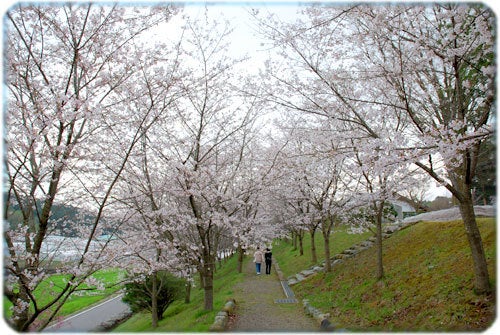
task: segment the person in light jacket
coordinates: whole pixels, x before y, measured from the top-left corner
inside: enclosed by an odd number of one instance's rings
[[[257,275],[260,275],[261,267],[261,265],[264,261],[264,255],[258,246],[257,249],[254,254],[254,262],[256,265],[256,269]]]

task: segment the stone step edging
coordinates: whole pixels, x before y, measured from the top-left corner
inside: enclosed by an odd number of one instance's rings
[[[348,248],[340,253],[336,254],[330,258],[331,266],[333,266],[355,256],[362,251],[369,249],[375,244],[376,238],[375,236],[372,236],[367,239],[356,244]],[[317,273],[324,271],[325,260],[319,265],[315,265],[296,274],[290,276],[286,279],[290,287],[304,280],[308,277]],[[397,225],[394,224],[388,227],[383,231],[383,239],[388,238],[398,231],[406,228],[414,223],[409,224],[407,223],[401,223]]]
[[[236,306],[236,303],[234,299],[229,299],[226,303],[222,309],[215,317],[214,323],[210,326],[209,331],[214,332],[220,332],[225,331],[229,320],[229,315],[232,315]]]

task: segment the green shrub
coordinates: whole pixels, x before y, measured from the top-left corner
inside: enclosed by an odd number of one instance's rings
[[[172,302],[182,297],[185,292],[185,280],[177,277],[170,273],[163,271],[156,272],[157,282],[157,312],[158,320],[162,320],[164,312]],[[125,284],[125,294],[123,298],[123,301],[128,304],[133,312],[139,312],[145,310],[152,311],[153,283],[153,275],[148,275],[143,279]]]

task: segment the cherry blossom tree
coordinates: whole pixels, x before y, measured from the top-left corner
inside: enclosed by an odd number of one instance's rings
[[[375,242],[376,248],[377,270],[376,278],[381,280],[384,276],[383,257],[383,221],[395,221],[389,207],[389,201],[396,198],[398,194],[407,187],[412,187],[408,182],[409,174],[408,164],[392,163],[393,150],[382,151],[379,142],[372,143],[363,143],[363,140],[353,141],[355,147],[355,154],[347,169],[352,177],[358,179],[358,185],[357,206],[359,206],[358,220],[351,220],[352,225],[362,229],[367,229],[373,231],[376,238]],[[369,142],[374,142],[372,138]],[[361,151],[357,148],[363,148]]]
[[[229,206],[225,206],[225,211],[230,214],[232,218],[230,222],[232,236],[235,241],[233,245],[236,249],[238,258],[237,271],[242,272],[244,253],[249,247],[270,244],[275,234],[274,229],[274,225],[270,224],[269,215],[266,204],[269,198],[269,186],[272,181],[272,176],[273,166],[268,157],[271,153],[265,149],[257,136],[258,132],[252,132],[252,136],[245,136],[241,138],[245,144],[240,146],[241,150],[238,160],[237,178],[232,180],[232,184],[228,191],[234,200]]]
[[[402,5],[372,6],[364,5],[331,7],[321,6],[308,7],[298,22],[287,24],[273,21],[261,22],[265,34],[280,51],[280,56],[286,60],[268,63],[274,68],[270,73],[281,89],[269,90],[269,96],[283,107],[340,121],[349,129],[354,144],[361,139],[368,147],[357,147],[365,153],[386,152],[377,165],[380,169],[395,164],[413,163],[451,192],[458,201],[474,261],[475,289],[478,293],[490,292],[489,278],[484,252],[472,205],[471,187],[481,144],[492,135],[491,116],[494,97],[494,18],[492,11],[480,5],[455,4],[428,6]]]
[[[345,150],[347,144],[331,136],[333,123],[317,115],[302,115],[297,117],[289,116],[284,116],[281,128],[286,143],[280,164],[281,173],[280,186],[277,197],[284,208],[281,212],[283,217],[286,221],[288,229],[298,235],[303,234],[307,229],[310,233],[312,240],[317,229],[321,231],[324,242],[324,256],[326,260],[330,260],[330,237],[335,227],[346,223],[345,217],[352,209],[356,183],[352,183],[353,176],[345,171],[344,161],[349,157],[349,151]],[[317,262],[314,242],[312,243],[313,255],[313,262]],[[330,262],[326,261],[325,271],[331,271]]]
[[[132,121],[127,118],[129,111],[128,103],[139,95],[130,88],[136,72],[132,42],[151,27],[169,18],[175,11],[171,7],[130,10],[116,6],[96,7],[90,4],[70,4],[65,6],[21,5],[13,7],[7,14],[6,80],[7,84],[6,149],[5,171],[7,178],[7,189],[5,197],[4,219],[8,221],[12,206],[19,208],[23,218],[22,227],[4,227],[4,238],[8,251],[5,262],[6,282],[4,293],[14,306],[10,322],[16,330],[42,329],[52,320],[69,296],[84,283],[96,287],[91,275],[105,262],[102,250],[109,241],[100,246],[94,243],[102,230],[106,207],[134,147],[142,137],[141,129],[155,122],[154,116],[147,114],[138,115]],[[84,239],[76,259],[56,267],[59,273],[66,275],[66,285],[54,291],[50,299],[38,299],[34,292],[42,281],[47,278],[49,268],[56,266],[55,257],[47,258],[43,251],[47,247],[51,224],[51,211],[55,202],[80,205],[95,214],[90,226],[78,222],[72,223]]]
[[[448,4],[429,7],[421,6],[408,7],[404,6],[387,7],[379,11],[375,8],[359,7],[357,21],[364,24],[357,34],[376,49],[375,58],[364,52],[368,71],[376,71],[387,84],[392,95],[390,102],[411,120],[413,145],[406,145],[408,157],[415,158],[415,164],[431,177],[449,190],[458,201],[474,262],[475,288],[476,293],[486,293],[490,291],[489,276],[481,238],[475,218],[472,195],[472,181],[475,175],[480,148],[492,134],[491,119],[494,97],[495,68],[494,61],[494,16],[491,10],[482,6]],[[376,25],[377,32],[372,31]]]
[[[128,217],[120,226],[119,233],[115,234],[119,240],[123,242],[113,247],[113,251],[121,256],[114,258],[112,263],[108,263],[127,271],[127,282],[133,282],[142,280],[149,277],[151,285],[148,289],[151,300],[151,321],[153,329],[157,327],[159,318],[158,307],[158,299],[161,294],[161,287],[159,276],[161,272],[168,272],[177,277],[184,277],[188,280],[191,280],[189,270],[191,264],[187,263],[185,258],[178,257],[175,246],[168,237],[170,232],[167,229],[168,225],[162,224],[163,222],[154,217],[150,217],[146,211],[136,210],[127,210],[123,207],[122,216],[125,211]],[[138,206],[138,196],[134,200]],[[189,294],[189,290],[186,290],[186,294]]]
[[[227,240],[236,239],[243,240],[243,234],[237,234],[256,223],[255,186],[251,186],[254,168],[250,163],[250,148],[254,136],[253,129],[258,106],[254,98],[246,99],[238,88],[241,81],[235,70],[240,61],[229,58],[227,51],[227,39],[231,31],[229,25],[210,20],[205,14],[195,19],[186,17],[177,39],[170,37],[176,45],[176,56],[162,56],[166,59],[174,59],[176,84],[167,91],[161,86],[161,79],[154,79],[148,86],[148,91],[155,92],[156,108],[165,106],[169,112],[146,131],[144,143],[128,167],[128,185],[124,183],[123,194],[129,194],[128,204],[148,222],[159,229],[150,238],[161,243],[168,242],[165,250],[173,253],[187,269],[195,268],[200,277],[200,282],[205,294],[204,307],[208,310],[213,309],[213,277],[217,260],[222,248],[227,248]],[[139,238],[134,244],[140,245],[143,241]]]
[[[122,181],[117,188],[117,200],[121,205],[114,208],[115,219],[123,221],[116,235],[124,242],[121,246],[123,250],[119,254],[126,255],[125,259],[120,257],[118,266],[127,269],[131,280],[136,280],[136,277],[149,276],[151,280],[152,327],[158,327],[158,297],[161,293],[158,274],[162,271],[168,271],[180,277],[187,277],[189,284],[193,261],[188,258],[178,257],[180,253],[175,249],[172,222],[159,211],[164,204],[172,205],[175,200],[164,189],[165,180],[172,176],[172,171],[161,166],[156,156],[161,156],[160,144],[169,144],[168,125],[173,121],[171,110],[175,102],[182,94],[177,86],[180,78],[178,56],[179,50],[176,45],[170,46],[166,43],[160,43],[156,46],[157,52],[145,54],[135,60],[141,75],[135,82],[135,90],[146,94],[131,102],[129,106],[134,108],[138,115],[154,115],[154,124],[142,128],[140,145],[136,146],[122,176]],[[158,129],[163,129],[164,141],[159,142]]]
[[[309,131],[315,133],[317,140],[310,144],[315,151],[316,160],[303,168],[310,173],[309,178],[296,183],[311,190],[305,191],[318,213],[326,248],[325,253],[329,253],[328,236],[335,225],[346,220],[340,213],[347,213],[361,204],[351,201],[355,194],[358,200],[363,199],[373,208],[377,224],[376,229],[378,248],[379,278],[383,278],[382,263],[382,214],[385,203],[397,189],[392,189],[387,185],[389,176],[395,176],[393,168],[399,168],[393,160],[385,142],[380,140],[379,133],[396,135],[406,125],[398,119],[394,122],[378,115],[378,109],[344,100],[340,92],[354,92],[359,89],[353,79],[343,82],[341,88],[330,82],[332,74],[328,57],[320,58],[328,53],[331,40],[324,42],[321,34],[300,28],[300,24],[288,25],[284,23],[285,29],[300,31],[304,30],[303,35],[298,34],[291,38],[286,32],[275,29],[280,23],[265,26],[267,36],[274,40],[286,62],[270,60],[268,70],[274,82],[267,93],[268,99],[286,109],[320,118],[328,127],[309,127]],[[361,183],[366,193],[362,196],[358,194]],[[322,177],[322,171],[330,171],[328,175]],[[393,138],[387,138],[388,143],[398,140]],[[314,179],[320,183],[309,184]],[[342,195],[336,194],[340,187]],[[284,68],[282,64],[293,64]],[[339,165],[335,169],[336,159]],[[346,163],[349,167],[341,168]],[[381,154],[386,151],[382,160]],[[393,166],[390,171],[387,166]]]
[[[314,130],[306,130],[304,126],[308,121],[300,119],[291,121],[291,125],[283,127],[281,131],[285,134],[286,144],[283,157],[280,164],[282,171],[281,170],[280,187],[277,195],[280,205],[284,208],[280,211],[282,214],[282,219],[286,226],[292,233],[292,240],[299,239],[299,254],[303,256],[303,250],[302,241],[304,233],[308,231],[311,238],[311,262],[317,263],[317,256],[315,240],[315,233],[320,227],[322,222],[318,214],[317,208],[313,205],[313,197],[312,190],[318,185],[311,185],[310,178],[315,178],[312,174],[314,174],[317,157],[314,156],[314,151],[309,136],[314,136]],[[298,129],[298,124],[302,124],[302,128]]]

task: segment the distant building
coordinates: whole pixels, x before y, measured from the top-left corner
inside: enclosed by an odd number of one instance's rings
[[[406,202],[398,200],[390,200],[389,202],[392,204],[397,213],[396,219],[397,221],[402,220],[407,217],[416,215],[416,211],[415,208]]]

